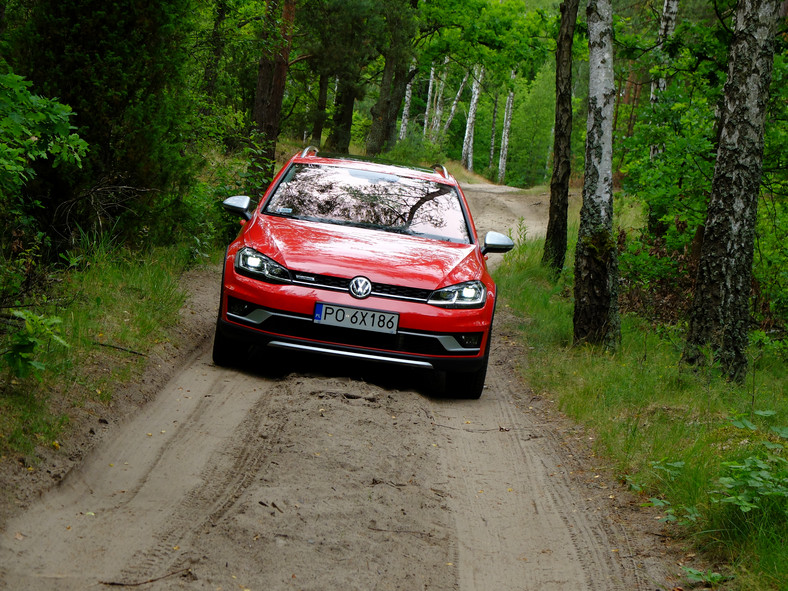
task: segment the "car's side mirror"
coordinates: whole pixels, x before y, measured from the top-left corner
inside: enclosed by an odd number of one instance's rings
[[[226,211],[242,216],[247,221],[251,219],[252,215],[250,210],[251,200],[248,196],[242,195],[239,195],[230,197],[223,201],[222,205]]]
[[[514,246],[514,242],[507,236],[498,232],[491,231],[486,234],[483,246],[481,250],[482,254],[493,253],[504,253],[510,251]]]

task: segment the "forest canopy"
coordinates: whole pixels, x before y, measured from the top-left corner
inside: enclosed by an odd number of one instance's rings
[[[80,232],[112,232],[131,246],[170,241],[174,234],[204,243],[225,238],[215,214],[221,198],[237,190],[259,195],[275,168],[277,142],[428,163],[454,160],[495,182],[524,187],[548,183],[553,167],[556,42],[561,22],[558,3],[544,0],[241,0],[101,1],[7,0],[0,8],[0,158],[3,301],[11,302],[36,281],[36,270],[58,262]],[[637,203],[644,215],[640,228],[618,236],[622,307],[668,323],[681,322],[688,312],[703,234],[720,131],[718,112],[723,97],[737,4],[729,0],[718,2],[669,0],[663,4],[613,4],[614,100],[613,115],[613,169],[615,198]],[[786,210],[787,60],[784,15],[772,43],[773,74],[765,112],[763,169],[756,227],[751,306],[752,324],[770,338],[782,336],[788,312],[788,214]],[[584,172],[588,82],[588,25],[581,5],[572,53],[570,176],[578,187]],[[238,156],[247,163],[242,174],[205,188],[200,180],[218,158]]]

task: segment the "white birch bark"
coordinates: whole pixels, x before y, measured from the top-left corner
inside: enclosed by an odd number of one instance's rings
[[[660,23],[660,29],[658,37],[657,50],[659,56],[661,52],[664,42],[674,34],[677,18],[679,0],[664,0],[663,11]],[[659,95],[667,89],[667,81],[665,77],[661,75],[657,78],[651,80],[650,101],[652,105],[657,104]],[[652,145],[650,148],[650,159],[653,160],[657,155],[663,151],[663,146]]]
[[[462,158],[462,164],[466,170],[472,171],[473,167],[473,143],[476,117],[481,90],[481,82],[485,72],[483,66],[477,65],[474,69],[474,79],[472,87],[472,93],[463,145]]]
[[[407,137],[407,133],[409,122],[409,115],[412,98],[412,88],[415,77],[407,84],[405,95],[403,110],[398,138],[399,140],[403,140]],[[416,67],[416,60],[414,59],[412,65],[411,73]]]
[[[428,93],[426,103],[424,119],[423,136],[426,137],[429,126],[430,118],[430,112],[432,99],[433,89],[435,77],[435,69],[433,65],[430,69],[430,75],[428,89]]]
[[[613,204],[612,179],[612,154],[613,114],[615,95],[613,70],[612,31],[612,11],[611,0],[589,0],[587,10],[589,54],[589,88],[585,170],[581,214],[575,260],[575,304],[573,322],[575,342],[597,344],[614,351],[620,342],[620,318],[618,308],[618,266],[616,246],[612,225]]]
[[[657,46],[657,51],[661,51],[666,40],[672,37],[676,26],[679,0],[664,0],[663,11],[661,18]],[[650,100],[652,104],[658,101],[657,93],[666,90],[666,80],[663,75],[651,81],[651,89]]]
[[[444,60],[443,67],[438,78],[437,88],[435,93],[434,106],[431,124],[430,127],[430,139],[434,141],[436,139],[441,123],[443,111],[443,98],[448,70],[449,57],[447,55]]]
[[[442,135],[444,135],[447,133],[450,126],[456,113],[457,107],[466,84],[469,76],[469,72],[466,72],[458,90],[453,101],[449,114],[446,121],[443,126]]]
[[[508,148],[512,118],[514,95],[514,88],[512,83],[512,87],[508,94],[504,114],[504,118],[498,169],[498,183],[503,184],[505,179],[506,167],[508,152]],[[513,83],[517,73],[513,70],[511,73],[510,79]]]

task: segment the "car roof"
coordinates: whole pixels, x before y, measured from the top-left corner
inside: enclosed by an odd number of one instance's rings
[[[292,158],[292,162],[298,163],[328,165],[339,165],[379,172],[385,172],[399,176],[423,179],[450,185],[459,186],[458,182],[447,170],[442,164],[435,164],[431,167],[420,167],[374,158],[361,157],[344,154],[319,153],[317,147],[310,146]]]

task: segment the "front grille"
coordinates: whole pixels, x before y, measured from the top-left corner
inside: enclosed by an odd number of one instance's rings
[[[228,311],[231,315],[231,320],[266,332],[282,336],[334,344],[344,346],[358,347],[421,355],[458,356],[477,355],[482,333],[472,333],[453,335],[459,344],[469,338],[477,343],[464,350],[449,350],[442,344],[441,337],[447,336],[427,333],[419,333],[411,331],[391,334],[345,328],[315,323],[310,316],[286,314],[268,310],[230,296],[228,300]],[[251,318],[263,318],[260,322]]]
[[[426,302],[432,292],[431,290],[411,287],[377,283],[373,283],[371,295],[386,298]],[[321,288],[336,291],[349,291],[350,279],[343,278],[326,275],[311,274],[299,272],[292,272],[295,283],[312,287]]]

